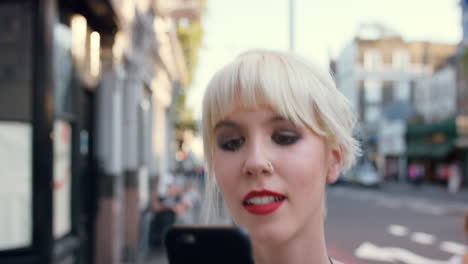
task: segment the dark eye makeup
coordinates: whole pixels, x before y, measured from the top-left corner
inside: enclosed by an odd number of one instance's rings
[[[246,140],[246,138],[242,136],[232,136],[230,137],[223,137],[219,138],[217,143],[219,148],[225,151],[235,152],[242,147]],[[271,136],[272,141],[276,144],[282,146],[286,146],[291,145],[295,143],[300,139],[300,135],[298,133],[290,131],[283,131],[281,132],[274,132]]]
[[[294,144],[295,143],[300,139],[300,135],[297,134],[297,133],[289,131],[285,132],[282,132],[274,133],[271,137],[274,142],[279,145],[285,146]]]
[[[245,137],[241,136],[235,136],[237,137],[233,137],[223,138],[218,140],[218,147],[226,151],[230,151],[233,152],[237,150],[243,145],[245,141]]]
[[[234,126],[227,122],[225,122],[220,125],[217,125],[217,145],[220,149],[225,151],[234,152],[240,149],[245,143],[247,139],[243,134],[245,131],[243,132],[233,128]],[[288,121],[283,119],[282,119],[273,125],[270,138],[271,138],[272,142],[280,146],[287,146],[295,144],[299,140],[301,139],[301,134],[299,129]]]

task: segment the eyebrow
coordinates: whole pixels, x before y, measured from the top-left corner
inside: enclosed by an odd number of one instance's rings
[[[215,126],[214,130],[221,129],[219,128],[226,127],[238,127],[239,125],[235,122],[227,120],[223,120],[223,121],[218,122]]]
[[[268,120],[267,121],[266,123],[272,123],[284,121],[289,121],[289,119],[283,118],[285,117],[278,115],[276,115],[274,116]]]
[[[225,120],[218,122],[215,126],[214,130],[221,129],[219,128],[225,127],[234,128],[239,127],[239,124],[233,121],[229,120]],[[275,115],[267,120],[265,123],[273,123],[285,121],[287,121],[289,120],[279,115]]]

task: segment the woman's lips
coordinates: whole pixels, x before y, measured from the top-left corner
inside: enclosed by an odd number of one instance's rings
[[[277,210],[282,204],[287,197],[283,194],[268,190],[261,190],[259,191],[252,191],[247,194],[244,198],[242,203],[245,209],[249,212],[253,214],[257,214],[262,215],[271,213]]]

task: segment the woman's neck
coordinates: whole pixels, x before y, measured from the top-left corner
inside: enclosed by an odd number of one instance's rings
[[[300,264],[309,263],[326,264],[330,263],[327,252],[326,247],[323,226],[323,224],[319,224],[308,227],[308,230],[301,230],[289,240],[276,245],[271,245],[257,244],[253,240],[253,247],[255,262],[257,264],[281,264],[285,263],[292,264]]]

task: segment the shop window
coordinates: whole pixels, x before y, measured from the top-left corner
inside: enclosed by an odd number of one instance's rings
[[[32,75],[31,66],[31,17],[25,12],[23,12],[21,4],[16,4],[11,3],[7,4],[2,4],[0,10],[0,108],[0,120],[10,120],[31,121],[31,81]]]
[[[30,124],[19,122],[14,122],[0,121],[0,209],[0,250],[5,250],[30,246],[32,241],[32,148],[32,130]]]
[[[71,38],[72,35],[69,27],[60,23],[55,25],[54,30],[54,41],[55,45],[54,50],[54,94],[55,102],[54,106],[56,115],[63,116],[71,115],[73,112],[73,93],[76,88],[74,85],[74,81],[73,64],[71,50],[72,43]]]
[[[408,82],[397,82],[395,88],[395,99],[399,101],[401,101],[408,102],[410,99],[410,83]]]
[[[53,132],[53,233],[55,238],[60,238],[71,232],[71,216],[72,210],[71,206],[72,178],[72,137],[73,133],[72,128],[76,117],[74,105],[76,90],[76,80],[74,77],[73,63],[71,50],[72,46],[72,36],[71,29],[66,25],[58,22],[54,27],[54,78],[55,118]]]
[[[28,247],[32,246],[32,147],[31,104],[32,78],[31,63],[32,59],[31,52],[31,27],[32,23],[30,13],[24,11],[24,4],[12,1],[8,3],[1,3],[0,9],[0,148],[0,251]]]
[[[53,214],[54,218],[54,225],[53,229],[54,237],[59,238],[65,235],[71,231],[71,178],[72,174],[71,169],[71,145],[72,133],[71,126],[68,122],[57,120],[54,123],[53,143],[54,141],[53,172],[53,196],[54,210]]]
[[[366,123],[374,123],[379,120],[380,116],[380,107],[373,105],[371,105],[366,107],[365,116]]]
[[[378,80],[369,79],[364,82],[365,95],[365,99],[366,103],[372,103],[377,104],[381,102],[382,98],[382,82]]]

